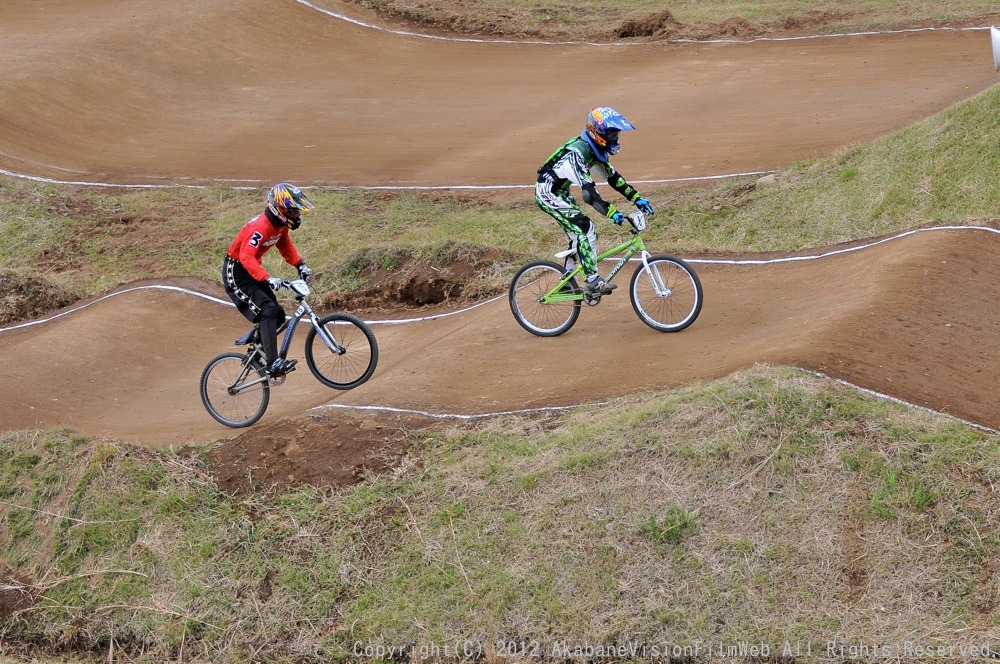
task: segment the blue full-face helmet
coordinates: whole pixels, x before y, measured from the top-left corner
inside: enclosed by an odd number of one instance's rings
[[[618,139],[619,132],[636,129],[627,119],[614,109],[609,107],[599,107],[591,110],[587,118],[585,130],[581,134],[601,161],[606,162],[609,156],[617,154],[620,150]]]

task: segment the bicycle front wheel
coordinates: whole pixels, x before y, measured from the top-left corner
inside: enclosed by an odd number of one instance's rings
[[[259,420],[266,410],[269,402],[270,391],[265,366],[256,360],[249,360],[246,354],[232,352],[220,355],[211,360],[202,372],[200,384],[201,399],[206,409],[215,420],[228,427],[237,428],[247,427]]]
[[[647,265],[639,265],[631,279],[630,298],[635,312],[642,321],[652,328],[662,332],[678,332],[690,326],[700,314],[703,302],[703,291],[701,283],[695,271],[680,258],[664,255],[650,257]]]
[[[334,389],[345,390],[354,388],[366,382],[372,375],[377,365],[379,354],[376,338],[368,325],[357,317],[344,313],[335,313],[320,319],[319,324],[332,343],[331,349],[313,326],[309,331],[305,343],[305,354],[307,363],[314,376],[323,384]]]
[[[517,273],[510,284],[508,296],[511,312],[519,324],[527,331],[538,336],[548,337],[561,335],[572,327],[580,316],[581,300],[575,296],[580,290],[575,279],[570,279],[561,293],[556,294],[549,302],[541,302],[543,297],[550,295],[564,276],[563,266],[547,261],[536,261],[523,266]]]

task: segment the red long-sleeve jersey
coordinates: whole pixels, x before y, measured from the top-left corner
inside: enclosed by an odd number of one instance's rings
[[[255,280],[262,281],[270,276],[261,263],[262,257],[272,246],[276,246],[283,258],[291,265],[297,267],[302,260],[290,238],[288,226],[276,226],[267,217],[266,212],[247,222],[226,252],[229,256],[240,263]]]

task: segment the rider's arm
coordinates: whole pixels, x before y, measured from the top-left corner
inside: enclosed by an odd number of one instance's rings
[[[625,180],[625,178],[609,163],[603,165],[607,174],[607,181],[610,186],[621,194],[625,199],[634,204],[641,196],[637,190]]]
[[[614,205],[604,200],[597,192],[595,184],[592,181],[582,186],[582,194],[584,202],[590,205],[599,213],[607,218],[612,218],[616,209]]]
[[[557,176],[565,179],[581,188],[584,202],[591,206],[600,214],[611,220],[617,211],[614,205],[607,202],[597,193],[595,183],[590,174],[590,170],[581,154],[574,150],[569,150],[565,159],[561,159],[556,165],[554,171]]]
[[[297,268],[303,263],[303,261],[286,230],[282,235],[276,245],[280,253],[287,263]]]
[[[248,223],[241,232],[237,239],[239,243],[237,260],[256,281],[265,281],[269,275],[262,265],[261,257],[266,250],[265,244],[268,239],[268,228],[260,224],[261,217]]]

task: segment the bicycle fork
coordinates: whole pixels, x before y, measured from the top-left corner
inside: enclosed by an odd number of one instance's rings
[[[347,352],[344,347],[337,343],[336,339],[326,330],[324,326],[320,324],[319,318],[310,310],[309,315],[310,321],[317,334],[327,348],[332,352],[338,355],[343,355]]]
[[[662,276],[657,269],[652,268],[649,264],[648,260],[651,255],[647,250],[643,249],[641,253],[643,268],[649,276],[655,291],[658,297],[663,298],[669,297],[672,293],[671,289],[664,282]]]

